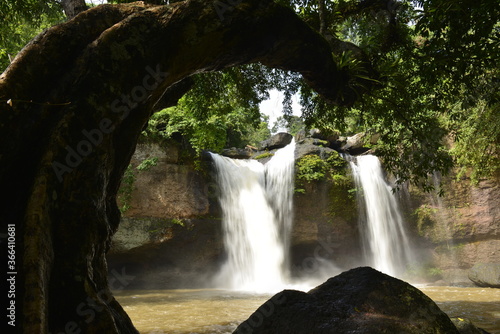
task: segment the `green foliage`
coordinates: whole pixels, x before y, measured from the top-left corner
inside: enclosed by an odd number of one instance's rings
[[[500,57],[500,26],[499,22],[500,12],[500,2],[496,0],[475,1],[463,0],[440,0],[436,1],[420,1],[423,10],[419,14],[415,29],[417,34],[423,39],[419,54],[426,57],[422,59],[421,69],[429,82],[441,80],[446,77],[448,82],[445,93],[455,101],[454,94],[459,93],[462,85],[452,85],[456,83],[465,84],[469,87],[473,87],[478,77],[482,76],[485,71],[492,68],[497,68]]]
[[[0,0],[0,72],[2,72],[25,44],[44,29],[62,21],[64,17],[59,2],[54,0],[47,1],[29,0]]]
[[[426,190],[433,189],[428,176],[436,170],[445,175],[453,165],[458,165],[464,171],[470,171],[473,179],[490,176],[498,172],[498,93],[499,89],[498,70],[500,34],[500,2],[493,0],[474,2],[459,0],[416,1],[420,7],[415,7],[412,1],[353,1],[325,1],[327,13],[323,16],[330,36],[351,42],[360,48],[365,56],[360,57],[351,48],[334,55],[340,68],[351,78],[365,79],[346,81],[356,91],[361,93],[365,90],[359,83],[373,82],[378,88],[362,95],[353,106],[339,107],[327,104],[304,84],[300,86],[303,115],[308,127],[337,129],[348,135],[356,132],[377,133],[382,137],[374,148],[388,170],[396,176],[399,184],[408,181]],[[321,16],[316,2],[295,0],[281,2],[289,5],[313,27],[319,31]],[[378,75],[370,76],[363,62],[369,62]],[[455,141],[450,152],[450,133]],[[488,105],[486,109],[475,107],[482,104]]]
[[[141,162],[136,168],[136,169],[140,171],[144,171],[148,170],[152,167],[157,165],[158,159],[157,157],[153,157],[153,158],[146,159]]]
[[[470,113],[456,120],[450,120],[451,127],[457,129],[454,135],[458,138],[450,151],[457,164],[460,168],[456,178],[459,179],[469,171],[472,180],[475,184],[482,178],[486,178],[499,172],[500,164],[499,158],[500,156],[499,146],[500,140],[500,102],[488,107],[483,100],[476,106],[469,109]]]
[[[175,218],[173,218],[172,220],[171,218],[171,223],[177,225],[184,227],[185,225],[183,220]]]
[[[406,280],[415,281],[421,279],[432,282],[442,279],[443,274],[443,270],[437,267],[433,263],[427,262],[423,263],[413,263],[408,266],[403,276]]]
[[[261,142],[267,139],[271,136],[271,132],[268,126],[268,122],[269,118],[267,115],[261,115],[261,120],[258,126],[255,128],[252,126],[246,127],[242,132],[241,143],[239,146],[243,146],[243,144],[258,147]]]
[[[308,182],[322,180],[325,176],[329,169],[327,163],[317,155],[307,155],[299,159],[296,163],[296,179],[303,180]]]
[[[340,131],[348,135],[358,132],[381,135],[374,148],[388,170],[402,183],[408,181],[429,191],[432,187],[427,176],[437,170],[444,175],[455,165],[460,169],[459,178],[467,173],[475,181],[498,173],[499,159],[499,79],[498,64],[500,57],[500,2],[496,0],[475,1],[463,0],[400,0],[374,1],[344,0],[322,1],[325,10],[320,10],[319,1],[297,0],[276,0],[292,9],[312,28],[326,35],[335,44],[337,40],[351,42],[337,49],[333,55],[343,75],[338,80],[358,95],[359,99],[353,106],[339,107],[327,103],[304,82],[298,74],[271,69],[255,64],[195,76],[195,86],[176,106],[153,115],[143,135],[149,140],[160,141],[176,137],[198,152],[206,149],[216,151],[229,146],[255,145],[270,135],[267,122],[259,113],[258,106],[272,88],[283,91],[284,97],[282,125],[293,133],[305,126]],[[42,29],[62,20],[63,16],[59,1],[15,0],[0,0],[0,65],[3,69],[9,64],[9,56],[14,56],[29,39]],[[293,94],[300,94],[303,116],[292,117],[291,101]],[[309,160],[310,171],[304,174],[313,179],[328,173]],[[151,0],[158,3],[166,3],[162,0]],[[113,0],[121,3],[129,0]],[[371,85],[377,88],[367,91]]]
[[[274,156],[274,153],[268,152],[264,152],[266,153],[263,153],[259,155],[254,157],[253,159],[257,160],[262,159],[263,159]]]
[[[288,116],[287,115],[278,117],[273,126],[271,130],[272,133],[277,133],[281,129],[285,129],[286,132],[294,136],[300,131],[305,129],[305,125],[304,120],[300,117],[294,115]]]
[[[135,170],[140,172],[149,170],[152,167],[157,165],[158,157],[152,157],[154,158],[144,159],[135,169],[130,163],[125,171],[121,183],[118,193],[118,201],[123,205],[119,208],[122,214],[126,212],[130,207],[130,202],[132,198],[132,193],[134,188],[134,184],[137,178]]]
[[[143,132],[144,136],[153,140],[161,140],[169,138],[179,133],[197,153],[207,149],[218,153],[222,148],[231,146],[240,147],[247,145],[256,145],[270,135],[266,118],[261,116],[259,109],[259,102],[268,97],[267,90],[270,84],[265,80],[266,76],[262,71],[258,71],[258,65],[251,65],[246,67],[232,68],[222,72],[217,72],[196,76],[194,88],[180,100],[177,106],[163,110],[153,115],[149,122],[148,128]]]
[[[325,159],[323,159],[317,155],[306,155],[296,161],[295,170],[295,185],[296,187],[295,192],[300,193],[305,193],[304,187],[306,183],[324,180],[328,180],[332,182],[336,185],[342,186],[350,183],[350,180],[346,173],[346,161],[340,157],[338,153],[334,152]]]
[[[435,215],[438,209],[426,205],[422,205],[414,211],[413,215],[416,219],[417,225],[417,230],[421,236],[425,236],[429,229],[433,228],[435,224]]]
[[[126,212],[130,207],[130,203],[132,195],[132,192],[134,188],[134,183],[136,179],[136,176],[132,165],[129,165],[126,170],[123,176],[122,180],[121,185],[118,192],[118,199],[121,204],[120,210],[122,214]]]

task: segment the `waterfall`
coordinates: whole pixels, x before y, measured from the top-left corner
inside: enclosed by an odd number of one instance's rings
[[[382,167],[378,158],[372,155],[367,155],[348,158],[358,190],[359,222],[360,230],[363,240],[363,246],[366,259],[371,266],[387,274],[394,276],[400,275],[405,268],[411,261],[411,252],[408,239],[400,212],[398,202],[390,186],[385,180]]]
[[[216,167],[219,190],[219,200],[222,210],[225,249],[227,253],[227,259],[216,278],[217,282],[223,287],[233,289],[264,292],[275,291],[282,288],[288,277],[288,252],[293,216],[294,159],[295,143],[293,142],[287,146],[277,151],[270,161],[264,165],[254,160],[235,160],[215,154],[211,154]]]

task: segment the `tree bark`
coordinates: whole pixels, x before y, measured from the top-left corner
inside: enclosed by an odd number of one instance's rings
[[[324,0],[318,0],[318,12],[320,25],[319,32],[322,36],[325,36],[327,31],[327,11]]]
[[[85,0],[61,0],[61,4],[68,20],[71,19],[80,13],[88,9],[87,4],[86,6]]]
[[[16,230],[16,320],[17,328],[26,333],[65,333],[69,332],[96,333],[137,333],[128,316],[113,297],[110,289],[124,288],[133,277],[127,276],[126,268],[117,268],[117,274],[108,279],[105,257],[111,237],[118,227],[120,215],[116,202],[116,195],[124,171],[128,165],[141,130],[153,112],[162,106],[174,103],[189,87],[189,75],[258,61],[268,66],[300,72],[311,86],[332,103],[353,103],[356,94],[342,84],[349,80],[336,69],[328,43],[295,16],[293,12],[268,0],[243,1],[233,5],[217,1],[192,0],[165,6],[146,6],[141,2],[124,5],[103,5],[88,10],[69,21],[45,31],[26,46],[0,78],[0,182],[1,188],[0,215],[4,228],[10,223]]]

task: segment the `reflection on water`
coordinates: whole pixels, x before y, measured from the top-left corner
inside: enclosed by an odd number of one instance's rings
[[[115,292],[115,296],[124,308],[141,334],[156,334],[169,333],[182,334],[211,333],[216,334],[231,333],[236,329],[237,325],[245,320],[263,303],[270,298],[271,294],[254,294],[220,290],[205,290],[148,290]]]
[[[141,334],[161,334],[165,333],[184,334],[219,334],[232,333],[239,323],[245,320],[263,303],[272,296],[265,294],[250,294],[232,291],[202,289],[204,290],[154,290],[120,291],[115,292],[115,296],[124,308]],[[476,325],[492,333],[500,334],[500,289],[447,287],[418,287],[426,294],[436,302],[442,310],[450,316],[468,317]]]
[[[477,326],[491,333],[500,334],[500,289],[484,288],[439,287],[419,287],[419,289],[436,302],[441,309],[451,317],[465,317],[471,320]]]

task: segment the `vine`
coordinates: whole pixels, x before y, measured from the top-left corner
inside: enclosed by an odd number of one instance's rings
[[[136,179],[136,176],[134,172],[133,168],[130,163],[125,171],[118,193],[118,199],[121,204],[120,211],[123,215],[130,207],[130,203],[133,189],[133,185]]]
[[[130,208],[130,204],[132,197],[132,193],[134,188],[134,184],[137,178],[135,170],[142,171],[148,170],[152,167],[157,165],[158,160],[159,159],[156,157],[145,159],[135,168],[130,163],[125,171],[122,180],[118,193],[118,201],[122,204],[119,210],[123,214]]]

